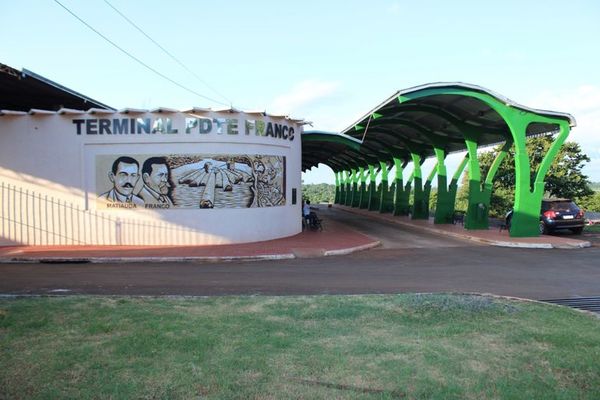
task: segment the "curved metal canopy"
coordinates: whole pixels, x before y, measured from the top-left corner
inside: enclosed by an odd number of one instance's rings
[[[398,91],[339,134],[316,131],[305,131],[302,136],[302,171],[307,170],[321,163],[328,165],[337,171],[375,164],[379,161],[391,163],[394,158],[409,160],[411,153],[426,158],[434,156],[434,146],[443,149],[445,154],[466,151],[465,134],[475,137],[478,146],[487,146],[510,140],[515,131],[503,116],[508,112],[530,113],[540,117],[540,121],[527,125],[525,136],[535,136],[557,131],[557,120],[567,121],[571,127],[576,125],[574,117],[566,113],[533,109],[516,103],[505,97],[479,86],[462,83],[432,83]]]

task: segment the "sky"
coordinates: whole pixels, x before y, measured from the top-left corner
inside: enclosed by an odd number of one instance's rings
[[[600,179],[600,1],[525,1],[392,1],[215,1],[37,0],[3,1],[0,16],[0,63],[27,69],[113,107],[188,109],[193,106],[220,108],[231,105],[241,110],[266,110],[312,121],[312,130],[342,131],[397,90],[432,82],[464,82],[482,86],[529,107],[565,112],[574,115],[578,123],[568,139],[578,142],[592,160],[583,170],[594,182]],[[185,90],[138,64],[67,12],[57,1],[131,55],[190,90]],[[302,174],[304,183],[334,182],[333,172],[326,166]],[[184,65],[185,69],[124,19],[111,5],[127,17]],[[450,155],[447,168],[451,174],[462,155]],[[432,160],[423,167],[429,172]]]

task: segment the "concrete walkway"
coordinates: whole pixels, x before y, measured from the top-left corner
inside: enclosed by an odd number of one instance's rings
[[[462,225],[442,224],[434,224],[432,217],[428,220],[413,220],[406,216],[398,216],[344,206],[336,205],[337,209],[365,216],[373,219],[380,220],[418,229],[441,235],[464,239],[495,246],[506,247],[552,249],[550,248],[572,249],[590,247],[591,242],[573,236],[546,235],[530,238],[516,238],[510,237],[508,231],[497,228],[491,228],[487,230],[465,230]]]
[[[50,246],[16,246],[0,247],[0,263],[25,262],[147,262],[257,260],[304,258],[346,254],[375,247],[381,244],[378,240],[352,229],[347,225],[326,218],[323,231],[306,231],[288,238],[259,242],[231,245],[197,246],[90,246],[72,245]],[[335,205],[334,209],[356,214],[375,221],[380,220],[434,234],[501,247],[536,248],[555,248],[570,249],[590,247],[591,243],[586,240],[576,239],[572,236],[543,235],[535,238],[511,238],[506,230],[495,229],[466,231],[462,225],[435,225],[432,220],[413,220],[404,216],[397,216],[343,206]]]
[[[322,231],[306,231],[290,237],[268,241],[229,245],[199,246],[104,246],[72,245],[50,246],[16,246],[0,247],[0,263],[21,262],[120,262],[203,261],[258,260],[303,258],[323,256],[342,255],[379,246],[379,241],[334,221],[326,220]]]

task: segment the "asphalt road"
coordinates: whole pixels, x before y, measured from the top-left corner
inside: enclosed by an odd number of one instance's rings
[[[383,247],[346,256],[270,261],[211,263],[54,264],[0,264],[0,294],[56,294],[207,295],[261,294],[270,295],[387,293],[414,292],[476,292],[541,299],[600,295],[600,247],[572,250],[513,249],[485,246],[411,230],[395,225],[372,221],[364,217],[339,211],[328,211],[323,215],[347,224],[382,241]]]

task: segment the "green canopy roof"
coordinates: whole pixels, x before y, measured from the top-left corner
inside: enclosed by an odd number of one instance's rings
[[[493,145],[511,138],[509,123],[502,115],[508,110],[538,115],[541,121],[528,124],[525,136],[533,136],[558,131],[558,120],[567,121],[571,127],[575,125],[575,120],[571,114],[533,109],[516,103],[505,97],[479,86],[462,83],[433,83],[398,91],[366,114],[339,134],[307,130],[302,136],[302,169],[307,170],[322,162],[337,171],[372,164],[382,161],[391,163],[394,158],[409,160],[411,153],[418,153],[423,159],[434,156],[433,146],[444,149],[446,154],[466,151],[465,136],[467,132],[475,136],[479,147]]]

